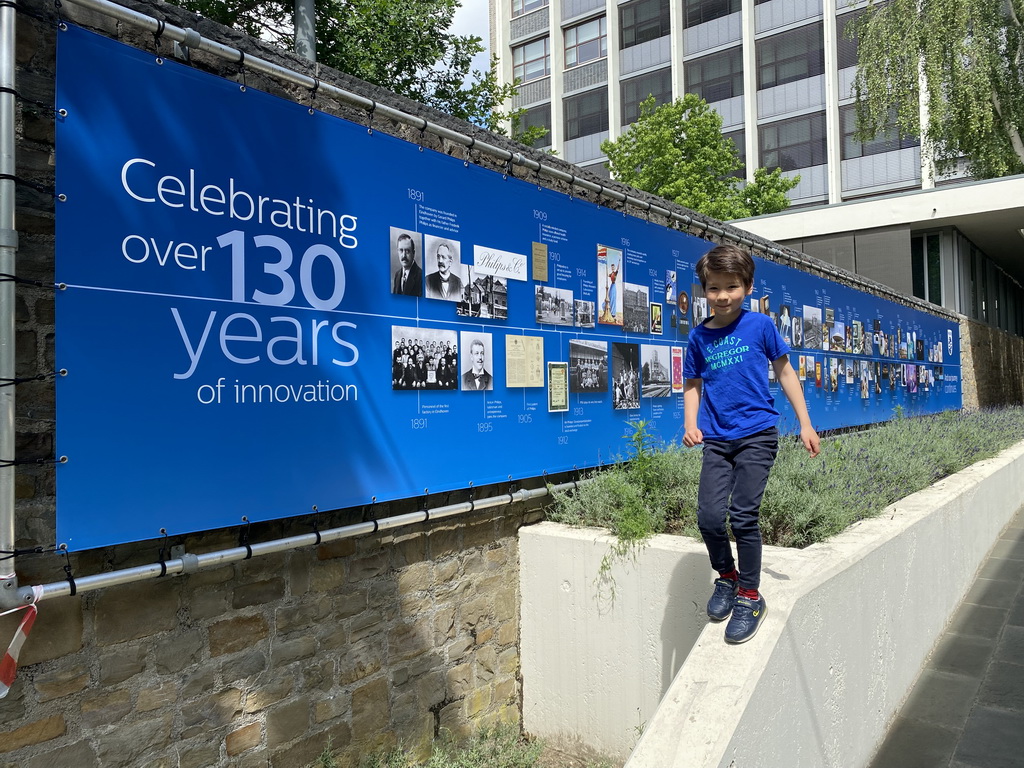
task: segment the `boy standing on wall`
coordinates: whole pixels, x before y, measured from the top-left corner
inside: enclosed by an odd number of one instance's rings
[[[698,496],[698,524],[713,567],[719,574],[706,609],[711,620],[722,621],[731,616],[724,635],[727,643],[743,643],[754,636],[766,614],[766,600],[759,594],[762,548],[759,520],[760,502],[778,449],[777,412],[769,389],[767,365],[771,363],[777,378],[799,421],[801,442],[813,458],[820,450],[819,438],[811,424],[799,379],[788,360],[789,348],[768,316],[746,310],[744,303],[753,290],[754,262],[749,254],[732,245],[718,245],[698,260],[696,271],[713,315],[691,331],[684,366],[685,446],[704,445]],[[733,556],[726,528],[727,514],[736,543],[737,559]]]

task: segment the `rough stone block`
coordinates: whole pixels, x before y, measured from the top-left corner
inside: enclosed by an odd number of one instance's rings
[[[182,733],[182,738],[187,739],[222,728],[230,724],[241,712],[241,692],[235,688],[229,688],[207,696],[183,708],[181,715],[183,728]]]
[[[141,645],[131,647],[119,647],[100,655],[98,683],[103,686],[110,686],[118,684],[143,671],[145,667],[147,648]]]
[[[24,768],[101,768],[97,756],[89,741],[84,740],[32,757],[23,764]]]
[[[249,648],[268,637],[269,629],[264,617],[258,616],[243,616],[216,623],[209,628],[209,640],[210,654],[214,657]]]
[[[316,548],[316,553],[317,559],[322,561],[327,560],[350,557],[356,552],[356,543],[354,539],[346,538],[322,544]]]
[[[64,717],[58,714],[23,725],[17,729],[0,731],[0,753],[10,752],[23,747],[43,743],[64,735],[66,728]]]
[[[416,623],[399,622],[391,627],[388,636],[389,663],[401,662],[414,658],[431,650],[431,634],[428,622]]]
[[[227,756],[237,756],[261,743],[262,735],[262,727],[260,723],[255,722],[227,734],[225,741]]]
[[[326,560],[311,570],[310,588],[314,593],[323,594],[336,592],[347,582],[346,571],[347,559]]]
[[[270,683],[256,687],[248,691],[244,699],[243,711],[247,714],[251,714],[262,711],[273,704],[286,698],[293,691],[294,681],[289,677],[275,679]]]
[[[225,658],[221,665],[220,670],[223,682],[232,682],[255,677],[264,673],[268,667],[267,659],[264,653],[258,650],[251,650],[243,653],[232,655]]]
[[[280,600],[285,594],[285,581],[281,578],[273,578],[237,587],[234,592],[232,606],[236,609],[240,609],[255,605],[262,605]]]
[[[380,671],[384,665],[384,653],[382,645],[371,643],[364,643],[353,647],[349,653],[338,660],[339,667],[337,681],[340,686],[348,686]]]
[[[327,698],[316,701],[314,705],[314,722],[318,724],[344,717],[350,712],[351,706],[351,700],[349,695],[333,695]]]
[[[433,570],[433,563],[426,561],[406,566],[397,572],[398,591],[400,595],[407,595],[421,592],[428,589],[432,586]]]
[[[201,661],[205,648],[204,639],[199,629],[183,630],[159,639],[154,645],[153,660],[152,664],[155,671],[160,674],[173,674],[195,665]]]
[[[83,698],[80,710],[80,723],[87,729],[93,729],[105,725],[109,725],[117,722],[124,718],[131,710],[131,696],[128,690],[123,689],[101,693]]]
[[[491,703],[492,691],[489,687],[475,688],[466,698],[465,703],[465,711],[466,717],[470,720],[477,717],[489,707]]]
[[[387,680],[383,678],[377,678],[353,690],[352,695],[352,729],[354,741],[363,742],[372,739],[374,734],[380,733],[390,721],[390,712],[389,691]]]
[[[307,600],[295,605],[280,607],[275,612],[275,626],[279,633],[288,633],[309,628],[317,624],[327,616],[330,609],[330,601],[325,599],[318,599],[314,600]]]
[[[295,740],[307,734],[310,724],[310,700],[304,696],[279,705],[267,711],[266,716],[266,739],[268,748],[273,748]]]
[[[201,743],[179,751],[179,763],[178,768],[207,768],[217,765],[221,762],[219,744],[215,743]]]
[[[390,552],[385,550],[366,556],[352,559],[349,563],[349,581],[356,582],[377,577],[387,573],[390,568]]]
[[[466,696],[473,689],[472,674],[472,666],[469,662],[449,669],[446,674],[446,686],[447,694],[446,698],[450,700],[457,700]]]
[[[139,691],[136,703],[136,712],[148,712],[173,705],[177,701],[178,688],[177,684],[172,682],[165,682]]]
[[[148,753],[159,755],[171,742],[172,715],[168,714],[158,718],[134,722],[97,734],[95,738],[100,763],[106,768],[130,768],[146,764],[141,758]]]
[[[98,592],[95,604],[95,623],[96,645],[106,646],[150,636],[177,627],[177,613],[179,606],[178,587],[175,580],[158,581],[149,580]]]
[[[312,657],[316,651],[316,639],[309,635],[297,637],[286,641],[275,643],[271,656],[271,662],[274,667],[278,668],[300,659]]]
[[[84,661],[79,661],[71,658],[53,670],[36,676],[33,682],[39,703],[67,696],[84,690],[89,685],[89,671]]]

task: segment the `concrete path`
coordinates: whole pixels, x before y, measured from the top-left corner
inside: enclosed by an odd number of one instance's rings
[[[869,768],[1021,768],[1024,764],[1024,509],[1018,511],[982,566],[976,580],[936,646]]]

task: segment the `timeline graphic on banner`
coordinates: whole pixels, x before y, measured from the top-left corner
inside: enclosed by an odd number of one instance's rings
[[[423,494],[607,463],[623,453],[628,422],[644,418],[665,441],[678,438],[683,420],[681,365],[688,329],[709,313],[692,268],[710,243],[450,157],[88,33],[72,26],[59,35],[57,86],[57,183],[57,281],[56,356],[68,374],[57,383],[57,450],[70,460],[58,468],[58,538],[76,549],[233,525],[244,515],[255,521]],[[916,413],[960,406],[958,326],[780,265],[759,260],[752,310],[770,313],[789,343],[818,429],[883,420],[898,406]]]

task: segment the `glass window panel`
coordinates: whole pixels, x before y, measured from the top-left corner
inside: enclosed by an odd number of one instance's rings
[[[550,60],[549,39],[547,37],[513,48],[513,78],[524,82],[550,75]]]
[[[548,6],[550,0],[512,0],[512,16],[516,17],[533,11]]]
[[[741,12],[741,0],[684,0],[684,6],[683,23],[685,28],[697,26],[731,14]]]
[[[759,89],[765,89],[797,80],[819,75],[824,72],[824,62],[823,27],[821,21],[761,40],[756,45]]]
[[[607,92],[606,88],[602,88],[564,99],[565,127],[566,141],[608,130],[608,115]]]
[[[670,34],[670,13],[668,0],[641,0],[620,7],[621,48],[625,49]]]
[[[650,96],[654,96],[656,104],[660,105],[671,101],[672,95],[671,69],[667,68],[662,70],[628,80],[622,82],[622,125],[630,125],[639,118],[640,104]]]
[[[743,95],[742,49],[737,47],[715,54],[686,62],[684,67],[686,91],[698,95],[709,103]]]
[[[601,17],[565,30],[565,60],[567,68],[601,58],[607,55],[606,19]]]
[[[779,166],[784,172],[825,164],[826,157],[825,113],[816,113],[811,115],[803,116],[758,127],[761,150],[761,165],[770,170]]]

